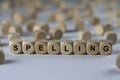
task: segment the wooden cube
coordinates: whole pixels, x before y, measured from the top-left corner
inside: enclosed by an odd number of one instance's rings
[[[1,32],[3,35],[7,35],[8,34],[10,25],[6,24],[1,24],[0,26]]]
[[[73,50],[74,54],[79,55],[87,54],[86,53],[86,45],[85,41],[81,40],[75,40],[73,43]]]
[[[119,69],[120,71],[120,54],[118,54],[116,58],[116,63],[117,69]]]
[[[56,16],[56,20],[55,18],[56,22],[65,22],[67,18],[66,18],[65,14],[61,13],[57,13]]]
[[[95,55],[99,54],[99,49],[98,42],[92,41],[87,41],[86,46],[86,50],[87,54],[91,55]]]
[[[34,42],[32,41],[23,41],[22,44],[22,49],[23,53],[28,54],[33,54],[34,52]]]
[[[85,24],[84,26],[84,22],[80,20],[81,21],[75,22],[75,29],[74,27],[75,31],[80,31],[84,30]]]
[[[32,32],[33,28],[36,23],[33,21],[29,21],[27,24],[27,31]]]
[[[90,32],[80,31],[79,30],[78,35],[79,39],[82,40],[90,40],[92,36]]]
[[[108,31],[112,31],[113,30],[113,26],[110,24],[100,24],[96,26],[95,31],[96,35],[103,36],[101,35],[105,35],[103,34]]]
[[[37,11],[35,7],[30,5],[30,6],[27,7],[27,18],[30,19],[35,19],[37,16]]]
[[[47,45],[47,49],[49,54],[55,55],[60,54],[60,41],[58,40],[50,40]]]
[[[61,54],[67,55],[71,55],[73,52],[73,41],[69,40],[65,40],[61,41],[60,47],[61,51]]]
[[[67,31],[67,28],[66,23],[62,22],[59,22],[56,26],[56,28],[61,30],[63,33]]]
[[[34,25],[32,32],[34,33],[39,30],[40,30],[40,26],[41,25],[38,24]]]
[[[5,55],[3,49],[0,49],[0,65],[4,63],[5,61]]]
[[[9,48],[11,53],[18,54],[22,53],[22,41],[20,40],[13,40],[9,42]]]
[[[63,32],[59,29],[51,29],[49,32],[50,38],[53,39],[61,39],[63,36]]]
[[[92,25],[96,25],[100,23],[100,19],[98,17],[94,16],[93,16],[91,17],[90,18],[90,24]]]
[[[110,55],[112,52],[112,43],[110,41],[106,40],[101,40],[99,43],[99,51],[101,55]]]
[[[34,37],[35,41],[41,39],[46,39],[47,37],[47,32],[46,34],[45,30],[36,30],[36,32],[34,32]]]
[[[25,17],[21,14],[17,12],[16,11],[13,15],[13,20],[18,24],[24,24],[25,22]]]
[[[50,14],[49,13],[48,20],[50,22],[55,22],[56,20],[56,14],[54,13]]]
[[[113,43],[111,44],[116,44],[117,42],[117,34],[115,32],[111,31],[108,31],[104,33],[104,35],[105,39],[111,41]]]
[[[40,54],[46,54],[47,52],[47,40],[38,40],[36,41],[35,42],[35,53]]]
[[[20,40],[20,33],[9,33],[8,35],[8,39],[9,41],[17,39],[18,40]]]
[[[48,23],[41,23],[40,25],[40,29],[42,29],[46,31],[47,34],[49,31],[49,27]]]
[[[22,35],[22,31],[23,33],[22,28],[22,27],[18,25],[12,25],[11,27],[10,25],[9,32],[10,33],[20,33],[20,35]]]

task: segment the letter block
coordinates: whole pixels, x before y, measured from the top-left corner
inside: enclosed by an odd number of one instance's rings
[[[4,63],[5,61],[5,57],[3,49],[0,49],[0,65]]]
[[[49,54],[55,55],[60,54],[60,41],[58,40],[51,40],[48,42],[47,49]]]
[[[18,54],[22,53],[22,41],[17,39],[18,40],[13,40],[9,42],[9,48],[11,52],[11,53]]]
[[[99,51],[101,55],[110,55],[112,52],[112,43],[109,41],[105,40],[101,40],[99,44]]]
[[[31,54],[34,53],[34,42],[32,41],[23,41],[22,44],[22,49],[23,53],[27,54]]]
[[[87,41],[86,46],[86,48],[87,54],[91,55],[95,55],[99,54],[99,49],[98,42],[91,41]]]
[[[74,54],[78,55],[82,55],[86,53],[86,45],[85,41],[81,40],[75,40],[73,44],[73,50]]]
[[[60,45],[61,50],[61,54],[69,55],[73,53],[73,46],[72,48],[73,44],[73,41],[69,40],[65,40],[61,41],[61,45],[60,43],[61,47]]]
[[[35,52],[38,54],[46,54],[47,52],[47,40],[38,40],[36,41],[35,42]]]

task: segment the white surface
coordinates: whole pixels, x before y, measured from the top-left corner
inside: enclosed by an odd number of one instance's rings
[[[8,46],[8,41],[5,36],[4,38],[3,36],[2,41],[3,45],[0,47],[4,49],[6,57],[6,60],[4,64],[2,65],[0,65],[0,80],[40,80],[119,80],[120,78],[120,71],[117,70],[115,63],[116,58],[116,54],[119,53],[120,49],[120,43],[119,38],[117,45],[113,46],[113,51],[112,55],[108,56],[90,56],[76,55],[78,56],[72,55],[10,55],[9,49]],[[90,26],[89,25],[87,21],[85,21],[86,25],[86,30],[88,30],[89,29],[92,33],[93,34],[92,39],[95,40],[100,40],[104,38],[102,37],[98,37],[94,35],[94,30],[93,32],[94,27]],[[66,33],[63,38],[64,39],[70,39],[74,40],[77,39],[77,33]],[[27,39],[33,39],[33,38],[32,34],[26,33],[28,32],[24,32],[24,34],[22,38],[23,40]],[[73,24],[71,22],[67,22],[69,28],[73,28]],[[115,28],[116,33],[117,31],[118,37],[118,38],[120,37],[119,34],[120,33],[118,28]],[[5,14],[0,14],[1,20],[4,18],[6,18]],[[40,19],[46,15],[47,14],[41,13],[39,17]],[[52,28],[53,26],[54,28],[55,24],[50,24]],[[44,21],[46,20],[41,19]],[[41,20],[40,22],[42,22]],[[25,28],[24,30],[25,31]]]

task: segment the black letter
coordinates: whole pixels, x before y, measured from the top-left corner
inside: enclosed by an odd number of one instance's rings
[[[30,45],[26,45],[26,50],[30,49],[32,47]]]
[[[104,46],[103,49],[104,51],[108,51],[108,49],[109,51],[108,46]]]
[[[54,48],[54,46],[52,46],[52,51],[56,51]]]
[[[13,46],[15,51],[19,50],[18,49],[18,46],[16,45]]]
[[[79,45],[79,47],[79,52],[81,49]]]
[[[39,50],[42,51],[43,51],[43,45],[39,45]]]
[[[66,45],[65,47],[65,51],[70,51],[66,49]]]
[[[95,51],[95,46],[90,46],[90,50],[93,51],[91,50]]]

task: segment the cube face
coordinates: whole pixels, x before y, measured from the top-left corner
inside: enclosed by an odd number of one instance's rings
[[[101,41],[99,44],[99,51],[101,55],[110,55],[112,52],[112,46],[111,42],[107,41]]]
[[[41,23],[40,25],[40,29],[46,30],[45,31],[47,34],[49,30],[49,26],[48,23]]]
[[[20,33],[9,33],[8,35],[8,39],[9,41],[16,40],[14,39],[20,40]]]
[[[95,55],[99,54],[99,47],[97,42],[89,41],[86,43],[86,48],[87,54],[91,55]]]
[[[31,41],[23,41],[22,44],[22,49],[23,53],[27,54],[31,54],[34,53],[34,43]]]
[[[115,33],[111,31],[107,31],[109,32],[105,32],[104,36],[106,40],[108,40],[112,42],[112,44],[116,44],[117,42],[117,37],[116,33]]]
[[[118,55],[117,56],[116,61],[116,65],[119,70],[120,70],[120,54]]]
[[[1,29],[1,33],[4,35],[7,35],[9,32],[9,27],[11,27],[7,24],[2,24],[0,25]]]
[[[73,30],[77,31],[81,31],[84,30],[84,26],[85,28],[84,23],[83,21],[79,21],[75,23],[75,29]]]
[[[35,52],[38,54],[46,54],[47,52],[47,41],[45,40],[38,40],[40,41],[35,41]]]
[[[32,32],[33,28],[36,23],[31,21],[27,23],[27,31]]]
[[[92,25],[96,25],[100,23],[100,19],[98,17],[94,16],[90,18],[90,24]]]
[[[79,39],[82,40],[90,40],[91,38],[91,33],[90,32],[80,31],[79,30],[78,36],[79,34]]]
[[[56,25],[58,30],[59,28],[63,33],[67,31],[67,28],[66,23],[62,22],[60,22]]]
[[[61,50],[61,54],[68,55],[69,55],[73,53],[73,49],[72,45],[73,47],[73,42],[71,41],[62,41],[61,44],[60,48]]]
[[[47,49],[49,54],[54,54],[52,55],[60,54],[60,42],[58,41],[52,40],[54,41],[49,41],[47,45]]]
[[[4,63],[5,61],[5,57],[4,52],[1,48],[0,51],[0,65]]]
[[[73,48],[73,50],[74,54],[79,55],[87,54],[86,53],[86,46],[85,42],[81,41],[74,41]]]
[[[63,36],[63,32],[59,29],[51,29],[49,32],[51,40],[52,39],[61,39]]]
[[[34,34],[34,36],[35,40],[46,39],[47,38],[47,34],[46,33],[44,30],[37,30]]]
[[[22,53],[22,44],[21,46],[22,42],[23,41],[18,40],[20,41],[10,41],[9,46],[11,53],[18,54]]]

